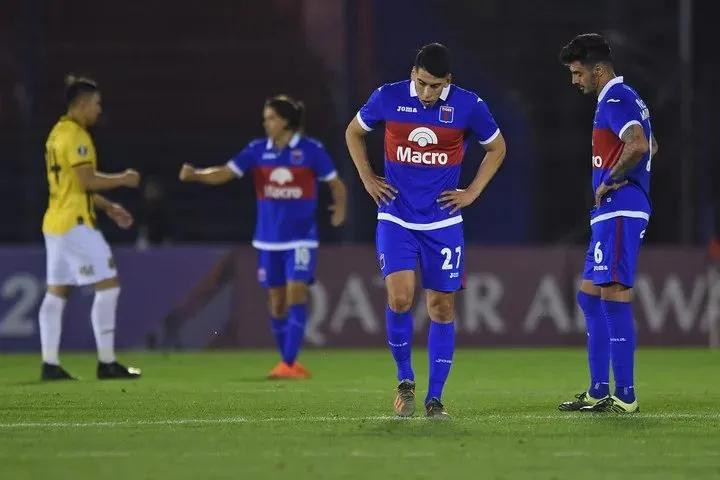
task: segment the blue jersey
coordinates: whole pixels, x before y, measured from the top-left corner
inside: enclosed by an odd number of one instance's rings
[[[330,181],[338,176],[330,157],[322,145],[313,139],[295,134],[285,148],[279,150],[274,147],[272,141],[266,138],[253,141],[227,163],[229,167],[239,178],[249,173],[253,178],[257,200],[257,220],[254,238],[252,243],[257,249],[273,251],[294,249],[302,247],[313,248],[318,246],[315,214],[317,199],[317,181]]]
[[[431,230],[457,224],[463,221],[460,212],[450,215],[449,209],[442,210],[437,200],[441,192],[458,188],[462,158],[471,139],[475,136],[481,144],[490,143],[499,135],[500,131],[485,102],[475,94],[451,84],[444,89],[438,101],[432,106],[426,108],[418,98],[414,82],[408,80],[385,85],[375,90],[356,117],[360,125],[367,131],[371,131],[379,122],[385,122],[385,175],[387,182],[395,187],[399,192],[389,205],[380,205],[377,219],[393,222],[413,230]]]
[[[652,143],[652,134],[649,109],[634,89],[623,83],[623,77],[614,77],[603,89],[600,93],[594,119],[592,141],[592,159],[593,173],[592,180],[593,192],[606,180],[619,159],[624,146],[621,137],[631,125],[641,125],[648,141]],[[650,211],[649,192],[650,194],[651,147],[635,167],[627,173],[626,178],[630,183],[605,197],[601,206],[595,213],[609,218],[616,212],[618,216],[635,217],[648,219]]]

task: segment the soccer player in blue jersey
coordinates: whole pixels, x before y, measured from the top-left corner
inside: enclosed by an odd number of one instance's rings
[[[595,206],[590,215],[591,240],[586,256],[584,272],[577,299],[586,319],[590,387],[572,400],[559,405],[559,410],[628,413],[638,412],[633,375],[636,340],[631,302],[638,253],[650,218],[651,208],[649,193],[651,161],[659,147],[652,133],[649,109],[636,91],[626,84],[622,76],[615,75],[610,47],[600,34],[583,34],[577,36],[561,49],[559,61],[569,68],[573,85],[585,94],[598,96],[592,135],[592,186],[595,196]],[[609,366],[612,362],[615,390],[612,396],[609,390]]]
[[[428,312],[431,321],[428,334],[429,384],[425,400],[426,416],[433,418],[448,418],[440,397],[450,370],[454,351],[455,331],[453,317],[455,292],[462,288],[464,273],[464,244],[461,210],[477,199],[499,168],[505,156],[505,141],[485,102],[475,94],[453,84],[448,49],[440,44],[434,43],[422,47],[417,54],[409,79],[377,88],[347,127],[346,134],[348,149],[366,189],[378,206],[376,241],[378,259],[385,281],[388,301],[386,316],[388,343],[397,366],[398,387],[394,407],[396,414],[404,417],[413,415],[415,410],[415,379],[411,361],[413,321],[410,311],[416,286],[415,268],[420,265],[422,285],[425,289]],[[461,162],[465,151],[474,136],[485,149],[485,157],[472,183],[465,189],[458,189]],[[385,122],[385,177],[375,175],[369,162],[364,137],[381,123]]]
[[[263,110],[263,124],[267,137],[252,141],[226,164],[199,170],[188,164],[183,165],[179,175],[181,181],[216,185],[225,183],[236,177],[252,176],[256,192],[258,213],[253,245],[258,251],[258,280],[268,291],[272,329],[281,360],[268,376],[274,379],[297,378],[309,378],[310,374],[297,360],[304,335],[307,316],[308,285],[313,283],[318,243],[315,213],[317,202],[318,181],[328,182],[333,200],[331,223],[336,227],[344,223],[346,211],[346,188],[337,173],[330,156],[319,142],[302,134],[303,127],[304,105],[287,96],[281,95],[268,99]]]

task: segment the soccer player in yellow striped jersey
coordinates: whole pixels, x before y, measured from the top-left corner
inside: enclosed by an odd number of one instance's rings
[[[137,171],[129,169],[117,174],[106,174],[97,170],[97,156],[88,128],[96,123],[101,113],[101,95],[94,80],[69,76],[66,80],[67,113],[53,127],[46,142],[46,160],[49,200],[42,227],[47,252],[47,291],[40,308],[39,319],[43,363],[41,376],[43,380],[74,379],[60,365],[58,352],[61,333],[62,313],[72,286],[93,285],[96,291],[91,313],[91,320],[98,350],[97,378],[136,378],[141,374],[138,369],[125,367],[116,361],[114,350],[114,336],[116,309],[120,286],[111,250],[96,224],[96,209],[103,211],[122,228],[129,228],[133,222],[133,216],[120,205],[105,198],[97,192],[123,187],[137,188],[140,178]]]

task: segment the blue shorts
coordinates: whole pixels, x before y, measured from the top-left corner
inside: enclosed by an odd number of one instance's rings
[[[268,288],[272,288],[284,286],[289,282],[299,282],[310,284],[314,282],[314,277],[316,265],[316,248],[299,247],[291,250],[274,251],[258,250],[258,268],[257,270],[258,280],[263,287]]]
[[[464,288],[464,239],[462,223],[435,230],[411,230],[392,222],[380,220],[377,225],[376,236],[376,245],[379,264],[384,277],[398,271],[409,270],[414,271],[419,263],[423,288],[443,292],[453,292]]]
[[[647,219],[618,216],[598,221],[591,225],[592,235],[586,258],[583,279],[590,280],[597,286],[618,283],[631,288],[634,284],[638,254],[648,223]]]

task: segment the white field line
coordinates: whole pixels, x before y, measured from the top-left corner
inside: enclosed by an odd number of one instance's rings
[[[200,418],[157,420],[97,421],[77,422],[30,422],[0,423],[0,429],[63,428],[125,427],[203,425],[230,424],[285,423],[362,422],[374,422],[393,421],[397,422],[420,421],[427,420],[421,415],[410,418],[400,418],[393,416],[376,416],[354,417],[330,416],[305,416],[260,418],[232,417],[209,419]],[[577,422],[599,420],[610,417],[615,418],[621,418],[625,421],[633,421],[649,419],[660,420],[720,420],[720,413],[695,414],[689,413],[642,413],[625,416],[595,414],[553,415],[498,415],[494,414],[471,417],[456,417],[459,422],[482,423],[488,421],[544,420]]]

